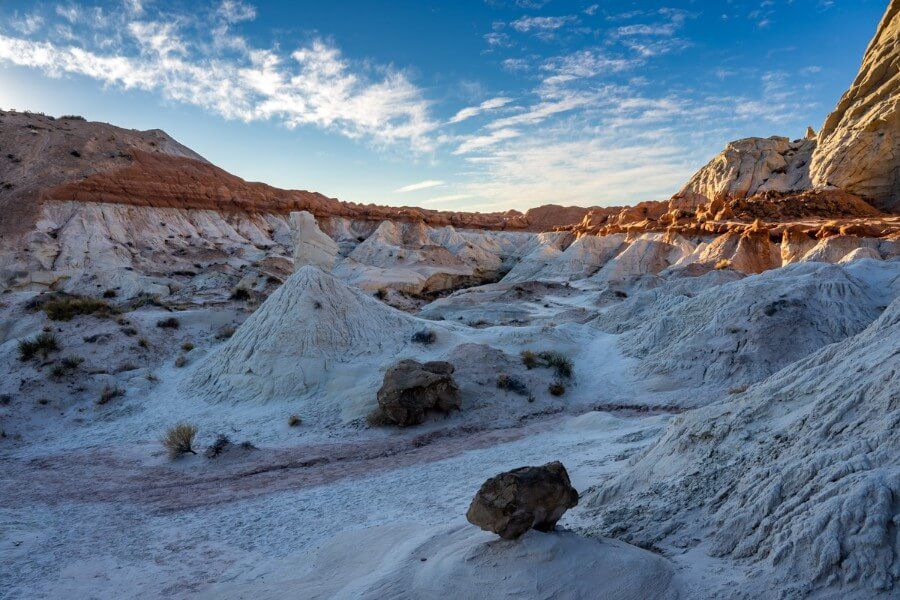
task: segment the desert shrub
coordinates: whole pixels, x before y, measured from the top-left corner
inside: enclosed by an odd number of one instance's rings
[[[437,337],[436,332],[430,329],[423,329],[413,334],[412,339],[411,337],[412,342],[421,344],[425,345],[429,345],[435,342]]]
[[[178,356],[174,362],[174,366],[177,368],[181,368],[185,366],[187,364],[187,360],[185,356],[181,355],[182,356]]]
[[[23,340],[19,342],[18,347],[19,356],[20,360],[25,361],[29,360],[35,357],[39,354],[46,358],[50,353],[59,350],[59,345],[56,336],[51,333],[45,333],[38,334],[33,340]]]
[[[195,348],[194,344],[190,342],[186,342],[182,344],[181,349],[186,352],[189,352]]]
[[[233,336],[236,331],[234,327],[229,326],[225,326],[218,330],[215,337],[218,340],[224,340],[229,338]]]
[[[732,264],[731,260],[725,259],[721,259],[716,262],[715,267],[716,270],[721,270],[730,268]]]
[[[113,386],[105,385],[96,403],[99,405],[103,405],[109,402],[113,399],[122,395],[123,391],[116,387]]]
[[[374,296],[380,300],[383,300],[387,298],[387,292],[386,290],[382,288],[383,289],[378,289],[374,294]]]
[[[75,356],[68,356],[63,358],[59,363],[53,366],[50,373],[51,376],[58,379],[66,376],[70,374],[74,371],[84,362],[83,358]]]
[[[224,452],[227,447],[231,445],[230,439],[225,434],[219,434],[214,442],[206,450],[204,454],[206,458],[210,458],[211,459],[216,458]]]
[[[523,350],[520,355],[522,360],[523,365],[529,370],[538,366],[540,366],[540,362],[535,352],[528,350]]]
[[[74,317],[80,315],[85,315],[110,316],[116,312],[108,303],[103,300],[94,298],[74,296],[63,296],[46,301],[41,307],[49,319],[57,321],[69,321]]]
[[[241,287],[236,287],[233,291],[231,295],[231,299],[234,300],[245,301],[250,300],[251,296],[250,291],[245,288]]]
[[[573,371],[573,363],[568,357],[561,353],[554,351],[548,351],[546,352],[541,352],[538,356],[546,366],[554,369],[558,377],[563,378],[571,378]]]
[[[149,343],[147,339],[145,338],[140,338],[138,341],[138,346],[145,349],[149,347]]]
[[[295,427],[301,424],[302,422],[301,418],[296,414],[291,414],[288,419],[288,423],[289,427]]]
[[[522,396],[529,396],[529,391],[527,385],[516,377],[501,373],[498,377],[496,384],[498,388],[515,393]]]
[[[105,299],[109,299],[114,298],[118,295],[117,294],[116,290],[112,289],[108,289],[103,292],[102,297]]]
[[[125,335],[130,337],[136,335],[138,332],[136,328],[130,326],[126,326],[121,329],[121,332]]]
[[[161,441],[162,445],[166,448],[169,454],[170,458],[175,459],[186,453],[196,454],[192,447],[194,439],[197,433],[197,428],[191,424],[185,423],[180,423],[167,430],[165,435]]]
[[[77,115],[64,115],[58,118],[61,120],[69,120],[82,121],[86,121],[86,120],[83,116]]]
[[[180,328],[180,323],[178,319],[174,317],[168,317],[168,318],[157,321],[156,325],[161,328],[176,329]]]
[[[748,388],[748,386],[744,385],[732,388],[728,390],[728,394],[732,395],[741,394],[745,392]]]
[[[548,386],[548,390],[551,395],[556,396],[561,396],[565,393],[566,389],[564,384],[559,381],[555,381]]]

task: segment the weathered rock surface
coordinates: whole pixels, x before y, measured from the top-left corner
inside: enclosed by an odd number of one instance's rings
[[[792,142],[787,138],[774,136],[769,138],[748,138],[729,143],[725,150],[696,173],[674,198],[679,208],[691,208],[716,199],[733,198],[744,198],[766,191],[785,192],[804,190],[810,187],[809,174],[809,161],[816,144],[815,140],[805,139]]]
[[[587,504],[599,512],[597,534],[615,532],[618,538],[643,546],[669,544],[684,550],[705,539],[713,555],[753,565],[766,575],[762,586],[771,591],[774,582],[805,596],[861,598],[896,597],[900,584],[900,557],[897,534],[897,499],[900,494],[900,446],[896,441],[900,414],[897,375],[900,370],[900,299],[895,299],[866,330],[824,348],[782,369],[746,391],[675,419],[660,441],[636,459],[621,474],[602,484]]]
[[[380,416],[389,422],[403,427],[421,424],[430,410],[446,413],[460,408],[460,400],[459,389],[453,379],[454,366],[450,362],[434,361],[423,363],[408,359],[400,362],[388,369],[385,374],[383,383],[377,395]]]
[[[395,353],[408,344],[412,333],[422,328],[422,322],[383,304],[360,290],[345,285],[316,267],[307,265],[296,272],[280,287],[240,326],[232,337],[204,360],[184,383],[184,390],[213,402],[280,401],[303,398],[325,381],[332,370],[339,369],[349,376],[352,372],[355,385],[374,385],[372,365],[364,362],[367,356]],[[337,409],[333,407],[310,407],[309,411]],[[353,387],[347,382],[345,389]]]
[[[290,218],[295,240],[293,257],[295,270],[307,265],[312,265],[327,271],[332,268],[339,250],[338,244],[330,237],[321,231],[315,218],[312,214],[306,211],[290,213]]]
[[[864,56],[861,68],[853,84],[840,100],[837,107],[827,118],[818,136],[818,146],[812,156],[811,179],[813,184],[819,186],[836,186],[867,199],[878,208],[890,211],[900,211],[900,0],[891,0],[886,13]]]
[[[578,492],[572,487],[565,467],[558,460],[538,467],[524,467],[500,474],[487,480],[476,493],[466,515],[469,522],[485,530],[496,533],[505,539],[516,539],[532,528],[542,531],[552,531],[563,514],[578,503]]]

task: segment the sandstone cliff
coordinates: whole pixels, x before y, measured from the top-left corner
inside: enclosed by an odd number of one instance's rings
[[[875,207],[890,211],[900,211],[900,0],[892,0],[873,40],[866,51],[860,71],[852,85],[826,120],[820,133],[818,146],[812,157],[811,180],[817,186],[835,186],[868,199]]]

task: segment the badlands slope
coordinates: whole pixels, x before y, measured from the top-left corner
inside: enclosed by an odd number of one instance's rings
[[[162,132],[135,132],[81,120],[17,113],[0,114],[0,272],[0,597],[7,598],[741,598],[897,598],[900,588],[900,221],[897,213],[900,0],[891,1],[857,78],[821,131],[796,140],[779,137],[733,141],[670,199],[633,206],[478,215],[366,206],[245,182],[218,169]],[[516,541],[502,540],[465,522],[466,508],[485,479],[507,469],[563,461],[581,498],[551,533],[531,531]],[[405,428],[370,423],[385,372],[402,359],[451,362],[460,408]],[[193,453],[172,460],[158,440],[180,421],[197,427]],[[522,360],[522,351],[559,353],[571,360],[571,373]],[[28,355],[25,344],[43,333],[55,341]]]

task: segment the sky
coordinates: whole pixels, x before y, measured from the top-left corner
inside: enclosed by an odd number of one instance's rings
[[[628,204],[670,196],[731,140],[752,136],[802,137],[808,124],[818,128],[851,82],[889,0],[674,0],[659,2],[628,0],[352,0],[271,2],[134,0],[39,2],[0,0],[0,108],[79,115],[133,129],[162,129],[219,166],[246,179],[288,188],[313,190],[348,201],[454,210],[503,211],[552,203],[583,206]]]

